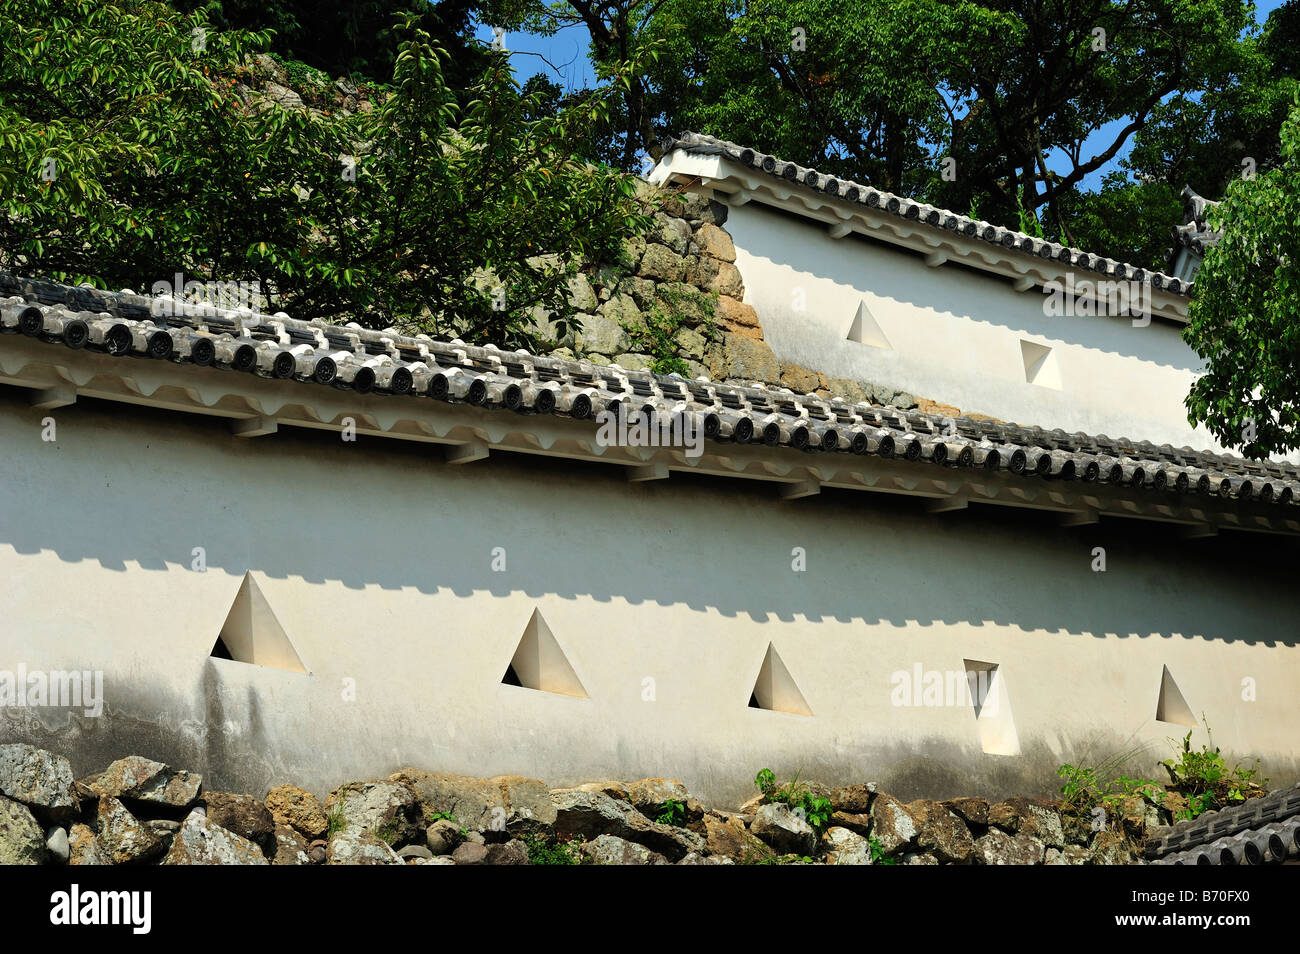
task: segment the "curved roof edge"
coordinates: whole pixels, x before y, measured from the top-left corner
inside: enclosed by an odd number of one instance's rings
[[[672,152],[718,156],[761,173],[786,187],[795,187],[842,202],[854,204],[926,227],[936,234],[952,233],[993,246],[1010,263],[1022,264],[1027,257],[1040,263],[1086,270],[1116,281],[1150,282],[1152,288],[1182,299],[1184,308],[1193,284],[1190,280],[1097,255],[972,218],[968,216],[834,176],[769,155],[743,145],[692,132],[663,140],[663,157],[650,178],[661,180],[669,175]]]

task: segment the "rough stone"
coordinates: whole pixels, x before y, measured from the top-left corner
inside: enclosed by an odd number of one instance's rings
[[[903,853],[901,860],[902,864],[907,865],[939,865],[940,863],[938,859],[927,853]]]
[[[971,862],[974,851],[974,842],[965,824],[959,817],[939,803],[929,799],[921,799],[909,803],[907,807],[917,824],[917,846],[933,854],[943,863],[962,864]]]
[[[710,257],[697,255],[688,255],[685,260],[683,279],[685,283],[701,289],[712,289],[716,287],[723,264]]]
[[[716,813],[706,813],[703,818],[707,853],[711,856],[724,856],[738,861],[754,850],[755,840],[748,832],[738,816],[723,817]]]
[[[583,791],[602,793],[616,800],[628,801],[628,794],[626,786],[622,782],[614,780],[586,783],[574,787]]]
[[[323,808],[316,796],[298,787],[286,784],[278,786],[268,793],[265,804],[277,823],[293,828],[309,840],[324,837],[328,827],[328,821]]]
[[[914,842],[918,832],[917,825],[907,806],[887,794],[878,793],[874,799],[871,807],[872,827],[872,834],[880,844],[882,852],[886,855],[892,855]]]
[[[73,824],[69,832],[69,865],[105,865],[111,863],[101,849],[97,838],[93,830],[86,824]]]
[[[1129,844],[1121,833],[1112,829],[1108,829],[1097,833],[1089,852],[1094,864],[1109,865],[1130,865],[1134,860],[1130,850]]]
[[[101,796],[98,802],[96,824],[99,844],[113,864],[145,863],[164,852],[165,842],[133,816],[118,799],[110,796]]]
[[[779,384],[779,364],[770,347],[765,342],[729,333],[724,335],[721,345],[711,345],[706,354],[705,363],[713,380],[759,381],[768,384]]]
[[[830,396],[841,398],[846,401],[853,404],[870,401],[870,395],[858,382],[844,378],[829,378],[826,387]]]
[[[1011,835],[993,825],[987,832],[975,841],[976,857],[987,865],[1031,865],[1042,864],[1044,857],[1044,845],[1039,840],[1028,834]]]
[[[731,237],[725,230],[716,225],[709,223],[702,223],[695,231],[693,237],[696,242],[704,253],[722,262],[734,263],[736,259],[735,247]]]
[[[489,852],[487,846],[467,841],[457,847],[451,856],[456,865],[486,865]]]
[[[876,785],[872,783],[859,783],[835,788],[831,791],[830,798],[833,810],[853,814],[861,814],[869,812],[871,803],[876,791]]]
[[[646,279],[633,276],[628,276],[623,278],[618,282],[616,291],[631,298],[638,307],[643,309],[653,304],[657,287],[655,283]]]
[[[954,406],[943,404],[924,398],[918,398],[916,401],[917,410],[928,414],[932,414],[955,418],[961,415],[960,409]]]
[[[828,865],[868,865],[873,864],[869,840],[848,829],[841,827],[830,827],[822,838],[822,847],[826,853]]]
[[[837,811],[832,814],[831,822],[836,826],[844,828],[863,836],[869,835],[871,828],[871,815],[867,813],[854,813]]]
[[[719,262],[717,276],[704,287],[710,291],[716,291],[721,295],[731,296],[737,299],[743,299],[744,293],[744,286],[741,274],[735,265],[728,262]]]
[[[679,255],[685,254],[692,235],[690,226],[685,220],[667,215],[662,212],[656,212],[654,218],[654,225],[651,240],[667,247]]]
[[[268,80],[264,86],[263,91],[268,99],[287,109],[302,110],[305,104],[298,93],[289,88]]]
[[[58,864],[67,864],[70,854],[70,849],[67,830],[59,825],[49,829],[46,833],[45,844],[51,858]]]
[[[373,831],[354,827],[336,832],[330,838],[327,853],[327,864],[332,865],[400,865],[404,863],[394,850],[377,836]]]
[[[143,824],[160,842],[160,854],[164,854],[169,850],[175,835],[181,826],[180,822],[168,819],[150,819]]]
[[[630,346],[630,337],[618,320],[609,316],[609,310],[604,313],[586,316],[576,337],[577,346],[584,351],[609,355],[624,351]],[[621,300],[631,302],[624,295],[605,304],[606,309],[615,310],[615,303]]]
[[[685,818],[687,822],[697,821],[703,813],[697,801],[691,796],[684,783],[677,779],[647,778],[632,783],[627,787],[629,803],[638,811],[650,819],[657,818],[664,810],[668,801],[672,800],[682,805],[686,813]]]
[[[488,853],[485,863],[491,865],[529,865],[530,861],[527,846],[523,840],[513,839],[506,842],[487,846]]]
[[[0,794],[26,805],[47,821],[64,823],[72,820],[78,808],[78,802],[74,792],[74,780],[70,762],[66,758],[25,743],[0,745]]]
[[[691,851],[704,852],[705,839],[690,830],[651,821],[624,802],[617,801],[599,792],[589,792],[578,789],[559,789],[551,792],[556,809],[555,831],[560,834],[579,834],[589,839],[608,834],[641,844],[675,861]]]
[[[580,272],[568,279],[569,295],[569,301],[577,311],[582,312],[592,311],[597,307],[598,301],[595,291],[588,277]]]
[[[798,394],[810,394],[825,384],[825,378],[817,372],[814,372],[796,364],[783,364],[779,382]]]
[[[986,799],[975,797],[954,799],[943,802],[944,806],[971,825],[983,826],[989,824],[989,804]]]
[[[725,330],[743,332],[748,337],[762,337],[761,323],[754,308],[730,296],[722,295],[718,298],[715,312],[719,325]]]
[[[171,847],[161,864],[168,865],[265,865],[269,864],[260,847],[247,839],[213,824],[204,814],[194,811],[187,817],[174,838]]]
[[[344,823],[344,829],[355,832],[374,831],[387,845],[403,845],[423,837],[424,817],[414,788],[404,781],[373,781],[346,784],[330,794],[326,802],[327,815],[337,813]]]
[[[655,359],[651,355],[635,353],[616,355],[612,363],[627,370],[648,370],[652,365]]]
[[[714,224],[720,226],[726,222],[729,211],[728,207],[722,203],[697,193],[685,193],[680,204],[680,215],[693,225],[702,222]]]
[[[689,327],[695,327],[712,317],[715,307],[710,296],[691,285],[681,282],[662,282],[656,288],[656,302],[663,312],[679,320]]]
[[[0,866],[43,864],[47,859],[48,853],[41,827],[26,805],[5,797],[0,797]]]
[[[1087,865],[1090,861],[1090,855],[1086,848],[1072,844],[1061,850],[1054,848],[1047,849],[1044,864],[1049,865]]]
[[[703,335],[690,328],[681,328],[674,334],[674,341],[678,348],[679,356],[684,358],[703,359],[707,343]]]
[[[453,817],[465,828],[472,831],[504,830],[512,834],[536,832],[548,828],[555,822],[556,816],[549,789],[541,780],[519,776],[500,776],[488,779],[473,778],[448,774],[423,772],[408,769],[389,777],[395,781],[404,781],[414,789],[425,817],[430,818],[445,814]]]
[[[277,823],[274,832],[276,843],[276,849],[271,858],[272,865],[279,866],[299,866],[312,864],[312,860],[308,853],[308,843],[301,833],[289,825]]]
[[[583,844],[580,849],[581,854],[594,864],[601,865],[663,865],[668,863],[665,857],[639,844],[611,835],[605,834]]]
[[[735,864],[731,858],[726,858],[721,855],[704,855],[693,852],[685,856],[676,864]]]
[[[429,826],[426,832],[426,845],[433,855],[448,855],[464,840],[464,836],[459,825],[447,819],[439,819]]]
[[[664,281],[680,281],[684,275],[685,265],[683,256],[662,245],[651,244],[646,247],[636,273],[642,277]]]
[[[990,824],[1012,833],[1023,832],[1032,835],[1048,847],[1064,848],[1066,843],[1059,813],[1054,809],[1026,798],[1014,798],[1002,801],[990,807],[988,819]]]
[[[600,306],[598,314],[613,322],[622,330],[638,330],[644,327],[644,319],[640,309],[631,295],[620,293],[614,295]],[[603,341],[613,340],[628,341],[625,334],[622,338],[611,338],[607,336]],[[583,334],[591,334],[584,319]],[[587,345],[589,350],[600,350]]]
[[[97,795],[154,803],[180,808],[188,807],[198,796],[202,780],[202,775],[181,770],[176,770],[164,764],[138,756],[129,756],[112,763],[105,772],[96,777],[90,787]]]
[[[1070,813],[1061,815],[1062,829],[1068,845],[1088,846],[1091,842],[1094,834],[1092,827],[1092,819],[1090,815]]]
[[[623,241],[622,246],[628,268],[633,271],[637,269],[647,248],[645,237],[638,235]]]
[[[810,825],[785,804],[773,803],[761,806],[750,826],[750,832],[778,852],[783,854],[810,855],[815,848],[817,843],[816,833]]]
[[[207,817],[211,823],[258,844],[268,858],[273,858],[278,850],[275,831],[276,823],[272,814],[262,802],[252,796],[218,792],[204,792],[199,803],[206,809]]]

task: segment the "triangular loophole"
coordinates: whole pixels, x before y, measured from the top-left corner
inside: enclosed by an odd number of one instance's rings
[[[587,693],[563,650],[538,610],[535,609],[503,679],[502,684],[583,698],[587,698]]]
[[[891,344],[865,302],[861,301],[859,305],[847,336],[848,340],[878,348],[891,349]]]
[[[975,715],[982,748],[986,754],[1003,755],[1018,755],[1020,749],[1005,678],[1000,672],[998,664],[966,659],[964,663],[970,700]]]
[[[1156,716],[1157,721],[1192,727],[1198,725],[1191,709],[1167,666],[1163,666]]]
[[[750,705],[756,708],[811,717],[812,713],[802,693],[773,645],[769,644],[763,663],[751,695]]]
[[[1027,383],[1061,390],[1061,378],[1054,351],[1051,347],[1026,340],[1021,340],[1022,359]]]
[[[212,658],[224,659],[301,673],[308,671],[250,572],[245,574],[237,595],[210,654]]]

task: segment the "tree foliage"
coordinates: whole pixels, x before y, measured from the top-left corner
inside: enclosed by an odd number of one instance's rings
[[[604,0],[489,0],[484,9],[497,21],[549,34],[577,23],[588,28],[596,68],[654,48],[658,55],[611,110],[609,127],[594,153],[634,170],[645,155],[657,160],[662,136],[690,129],[749,144],[796,162],[963,211],[973,207],[989,221],[1016,227],[1026,212],[1048,237],[1151,267],[1163,265],[1172,199],[1187,183],[1216,198],[1230,177],[1223,173],[1247,153],[1266,166],[1295,79],[1296,0],[1274,14],[1269,29],[1256,36],[1250,0]],[[1131,148],[1136,158],[1095,192],[1086,187]],[[955,177],[944,175],[944,159],[955,159]]]
[[[469,38],[472,20],[482,5],[476,0],[334,0],[326,4],[315,0],[173,0],[170,5],[185,13],[203,8],[215,29],[271,30],[270,50],[335,76],[363,77],[383,83],[391,77],[402,36],[394,26],[405,14],[448,54],[443,70],[452,89],[467,89],[487,65],[484,49]]]
[[[493,55],[462,109],[443,72],[444,55],[415,24],[404,25],[389,92],[371,113],[286,108],[248,91],[256,82],[249,55],[266,44],[266,34],[211,29],[202,10],[183,16],[161,3],[92,3],[75,0],[0,0],[0,20],[9,24],[0,48],[0,268],[70,280],[144,289],[179,272],[198,281],[255,281],[272,306],[304,318],[340,318],[516,346],[531,343],[525,314],[534,307],[567,311],[567,279],[579,262],[607,262],[619,254],[623,237],[645,230],[649,221],[634,178],[574,159],[574,142],[605,115],[607,95],[590,95],[548,114],[535,96],[521,95],[504,55]]]
[[[1228,186],[1223,202],[1209,213],[1210,226],[1224,231],[1222,240],[1208,249],[1197,276],[1185,339],[1207,363],[1207,371],[1195,382],[1186,401],[1191,423],[1205,423],[1223,445],[1241,448],[1244,455],[1257,458],[1300,448],[1300,307],[1300,158],[1300,99],[1281,129],[1279,165],[1251,180],[1237,179]]]

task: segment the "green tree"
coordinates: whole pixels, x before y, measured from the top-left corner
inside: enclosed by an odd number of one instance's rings
[[[1210,226],[1223,231],[1223,238],[1208,250],[1197,276],[1184,338],[1206,362],[1206,372],[1195,381],[1186,401],[1191,423],[1204,423],[1224,446],[1239,447],[1245,456],[1259,458],[1300,448],[1300,297],[1300,104],[1299,100],[1281,129],[1279,165],[1250,180],[1238,179],[1229,184],[1221,204],[1209,212]]]
[[[658,159],[660,137],[689,128],[752,145],[797,162],[964,211],[976,204],[981,216],[1002,225],[1017,226],[1023,210],[1042,222],[1045,234],[1121,257],[1137,251],[1145,264],[1156,265],[1152,240],[1099,228],[1103,217],[1119,212],[1162,243],[1173,220],[1147,218],[1168,210],[1167,190],[1111,184],[1097,203],[1080,202],[1086,180],[1112,163],[1156,117],[1170,119],[1169,98],[1195,103],[1207,91],[1233,88],[1251,63],[1264,63],[1241,37],[1253,20],[1250,0],[607,0],[493,0],[492,16],[548,34],[575,23],[588,28],[594,64],[624,62],[652,48],[657,54],[612,111],[605,156],[616,150],[622,168],[637,168],[643,156]],[[946,158],[955,159],[955,177],[943,175]],[[1140,173],[1183,187],[1144,168]]]
[[[1168,185],[1176,191],[1187,185],[1206,198],[1219,199],[1229,182],[1242,177],[1244,160],[1257,169],[1274,166],[1280,155],[1280,129],[1300,85],[1300,0],[1291,0],[1271,13],[1262,31],[1245,35],[1237,45],[1227,47],[1203,89],[1180,91],[1153,109],[1150,122],[1138,134],[1123,167],[1140,179]]]
[[[203,281],[256,281],[271,305],[303,318],[342,318],[512,346],[530,344],[529,309],[567,310],[567,277],[583,262],[605,262],[619,254],[622,240],[650,222],[632,177],[574,159],[574,144],[606,111],[605,96],[592,94],[541,118],[538,97],[521,96],[504,54],[496,55],[461,109],[441,70],[444,57],[422,30],[408,24],[395,61],[391,90],[370,114],[284,108],[249,92],[249,54],[267,42],[264,34],[211,30],[203,11],[181,16],[162,3],[92,3],[75,0],[0,0],[0,21],[11,24],[0,45],[0,267],[28,274],[143,289],[178,272]]]
[[[471,24],[481,8],[480,0],[333,0],[327,4],[314,0],[175,0],[170,4],[185,13],[204,8],[215,29],[272,30],[270,50],[335,76],[361,76],[383,83],[391,77],[401,37],[394,26],[403,15],[409,15],[449,57],[443,68],[452,89],[467,89],[487,65],[484,49],[471,38]]]

